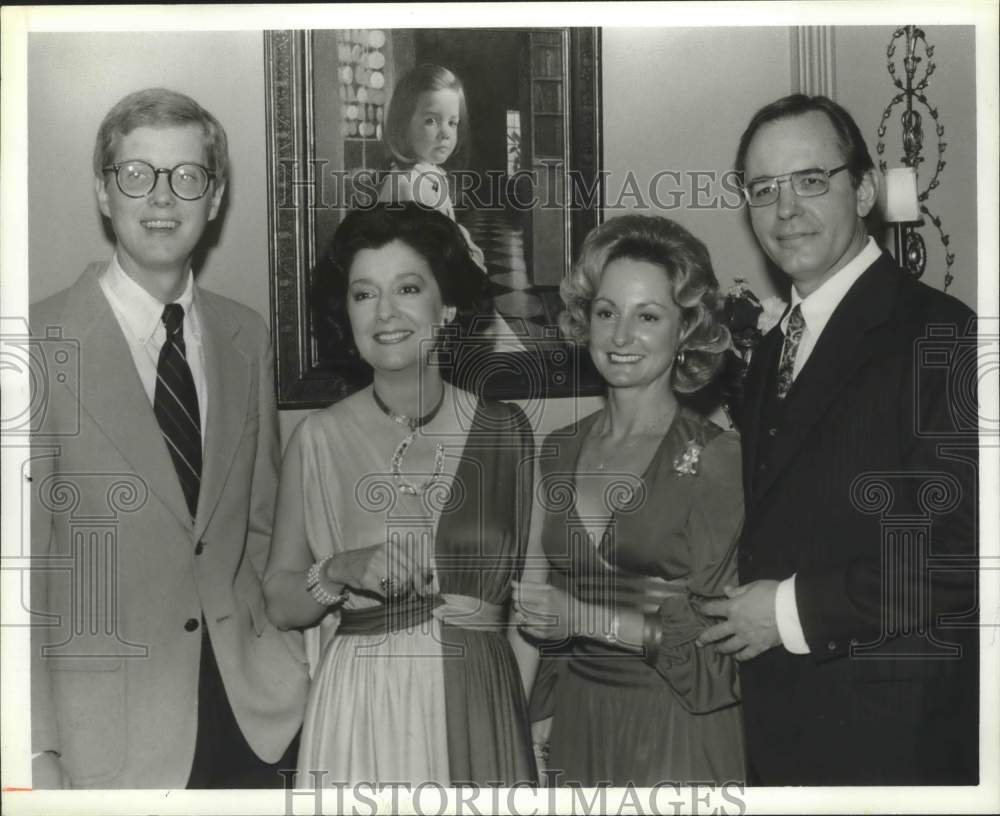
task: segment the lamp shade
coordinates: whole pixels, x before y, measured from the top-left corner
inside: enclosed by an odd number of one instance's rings
[[[912,167],[887,168],[884,175],[885,183],[885,201],[884,214],[886,222],[912,222],[920,220],[917,187],[916,169]]]

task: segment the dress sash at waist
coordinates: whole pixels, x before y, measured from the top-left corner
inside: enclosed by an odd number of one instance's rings
[[[645,614],[656,612],[669,598],[688,595],[686,579],[667,580],[654,576],[626,576],[613,571],[597,576],[580,575],[567,582],[569,590],[573,596],[584,602],[607,607],[633,609]]]
[[[465,629],[499,631],[507,627],[503,606],[489,603],[478,597],[446,593],[428,598],[417,597],[397,602],[358,609],[342,609],[337,633],[345,635],[375,635],[409,629],[421,624],[433,617],[442,622]]]
[[[657,576],[626,575],[615,571],[597,580],[586,577],[578,578],[571,586],[572,595],[583,601],[622,610],[634,610],[644,614],[654,614],[671,598],[688,596],[687,579],[664,579]],[[606,686],[629,688],[667,688],[663,678],[646,660],[645,655],[627,651],[595,641],[576,639],[573,643],[569,660],[569,670],[586,680]]]
[[[596,642],[577,642],[573,644],[568,667],[571,672],[589,681],[605,686],[627,688],[646,688],[653,687],[666,689],[666,684],[662,676],[646,662],[643,655],[612,648]]]
[[[442,622],[466,629],[487,630],[501,630],[506,628],[505,606],[489,603],[478,597],[447,593],[441,593],[438,597],[440,601],[432,611],[433,616]]]

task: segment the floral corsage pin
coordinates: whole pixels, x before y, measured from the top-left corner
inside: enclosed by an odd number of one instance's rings
[[[698,466],[703,448],[703,446],[693,439],[688,441],[685,449],[682,454],[675,458],[673,465],[676,472],[683,476],[688,475],[693,476],[698,474]]]

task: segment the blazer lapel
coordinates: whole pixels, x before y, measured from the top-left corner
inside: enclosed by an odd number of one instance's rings
[[[81,408],[184,528],[191,530],[192,524],[179,481],[150,402],[135,367],[134,361],[118,322],[96,279],[104,265],[96,264],[89,267],[75,286],[62,321],[64,334],[69,340],[80,340],[80,373],[78,390],[74,392]]]
[[[804,440],[814,429],[845,386],[877,349],[878,345],[868,337],[869,332],[888,321],[898,290],[898,271],[890,257],[884,255],[865,271],[835,310],[808,360],[796,379],[787,398],[785,425],[787,431],[774,440],[769,470],[754,481],[754,495],[755,500],[768,490],[801,449]]]
[[[204,441],[204,463],[195,529],[195,537],[200,537],[206,529],[218,503],[247,421],[248,417],[256,408],[250,405],[251,387],[251,367],[257,363],[251,354],[243,352],[239,345],[239,327],[213,306],[207,297],[201,295],[198,303],[202,333],[208,397],[208,410]]]

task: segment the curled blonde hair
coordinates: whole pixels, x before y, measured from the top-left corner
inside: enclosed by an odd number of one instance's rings
[[[731,347],[730,331],[719,321],[719,288],[708,251],[702,242],[677,223],[664,217],[630,214],[611,219],[589,233],[584,242],[580,255],[571,272],[560,284],[560,292],[564,305],[559,320],[561,330],[567,338],[582,346],[589,341],[592,302],[608,265],[613,261],[624,258],[650,262],[662,268],[671,284],[672,296],[681,313],[683,327],[672,377],[673,389],[680,393],[693,393],[712,381],[723,365],[725,354]]]

